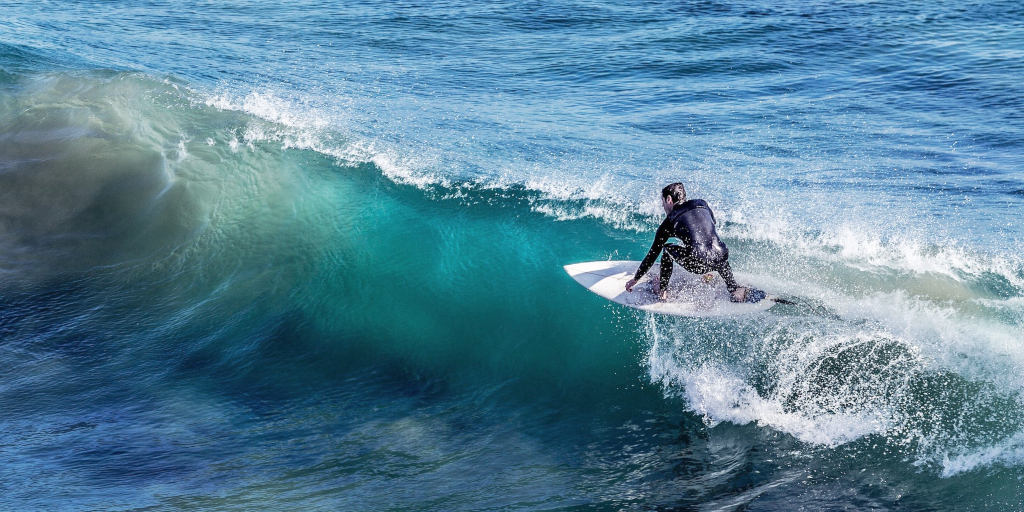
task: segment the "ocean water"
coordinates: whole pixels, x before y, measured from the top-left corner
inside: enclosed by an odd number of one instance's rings
[[[718,510],[1024,510],[1024,114],[1024,7],[1013,1],[852,1],[244,2],[3,2],[0,12],[0,509],[15,510]],[[676,180],[713,206],[735,270],[799,304],[744,318],[670,318],[621,308],[583,290],[561,270],[569,262],[643,257],[659,220],[658,190]]]

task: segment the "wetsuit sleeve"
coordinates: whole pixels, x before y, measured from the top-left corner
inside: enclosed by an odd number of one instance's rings
[[[661,252],[665,244],[670,237],[670,227],[671,221],[667,217],[657,230],[654,241],[649,251],[641,263],[634,277],[637,281],[646,274],[650,269]]]

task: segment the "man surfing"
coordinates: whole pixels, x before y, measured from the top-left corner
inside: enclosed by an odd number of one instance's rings
[[[764,297],[764,292],[740,286],[736,283],[728,261],[728,249],[717,235],[714,215],[708,204],[702,199],[687,200],[684,185],[676,181],[662,189],[662,203],[667,216],[657,230],[653,244],[637,270],[634,277],[624,286],[628,293],[651,268],[658,256],[663,252],[660,269],[660,279],[653,280],[653,291],[664,302],[668,297],[668,286],[675,263],[692,273],[702,275],[709,281],[713,278],[710,272],[717,272],[724,280],[733,302],[757,302]],[[671,238],[679,239],[681,244],[665,243]]]

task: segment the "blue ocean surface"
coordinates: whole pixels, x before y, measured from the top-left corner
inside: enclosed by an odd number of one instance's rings
[[[1023,510],[1024,490],[1024,5],[1017,1],[496,1],[92,2],[36,0],[0,3],[0,493],[0,510],[641,510],[646,511]],[[561,267],[579,261],[643,258],[662,217],[659,189],[676,180],[712,206],[733,268],[742,278],[796,302],[747,317],[676,318],[629,310],[585,291]]]

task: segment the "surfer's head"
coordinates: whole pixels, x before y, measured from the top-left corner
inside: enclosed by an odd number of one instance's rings
[[[676,182],[668,185],[663,188],[662,193],[663,206],[665,209],[666,213],[670,213],[674,206],[682,203],[686,201],[686,193],[684,185],[680,182]]]

